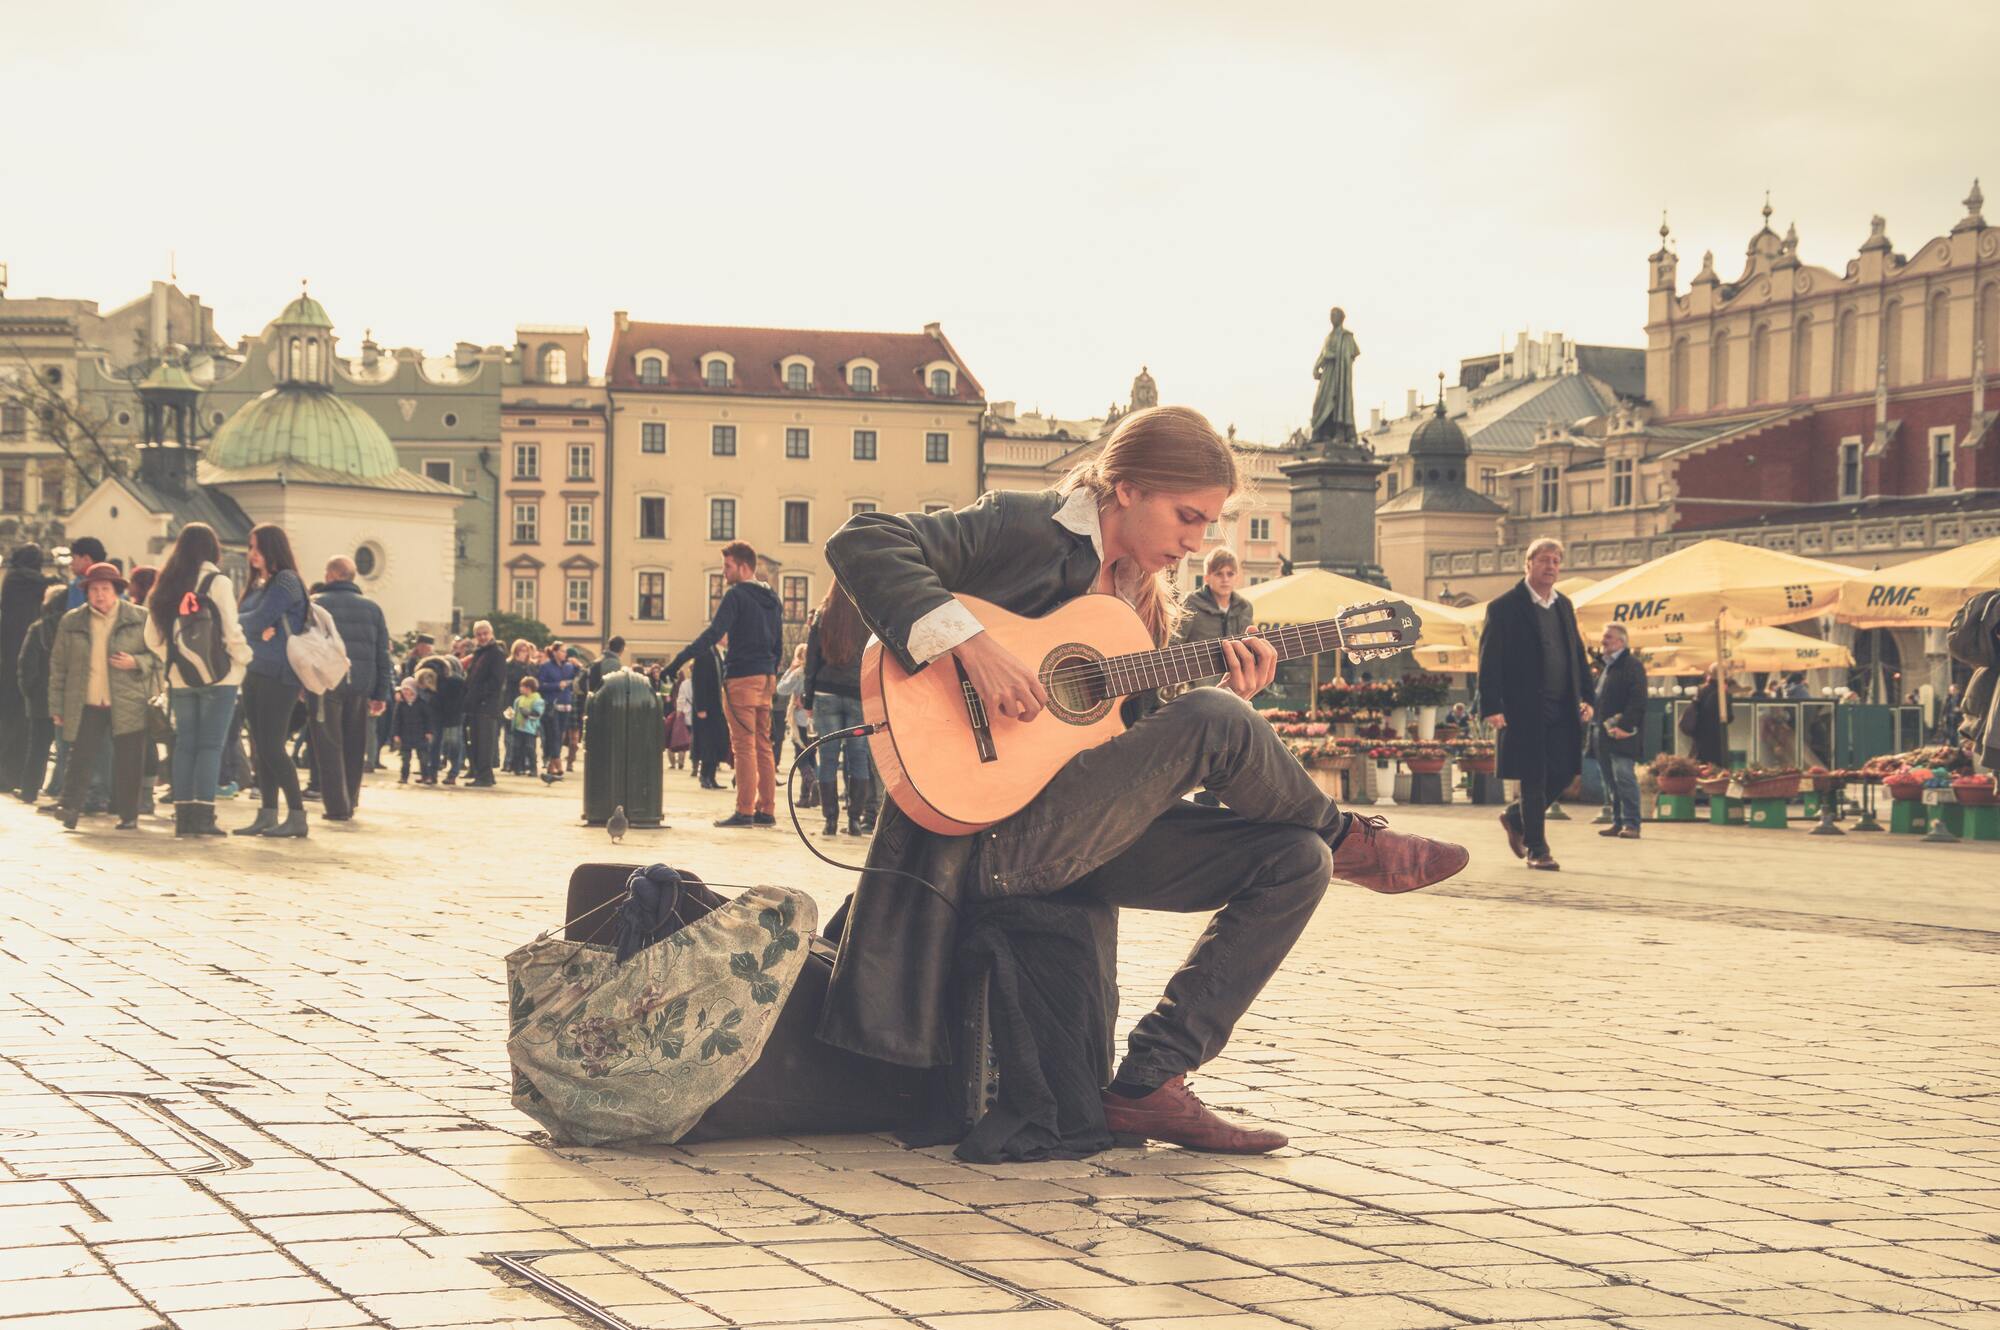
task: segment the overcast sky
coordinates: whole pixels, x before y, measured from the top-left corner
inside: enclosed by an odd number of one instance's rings
[[[2000,154],[1991,70],[2000,6],[1975,0],[1719,4],[1106,3],[588,3],[106,4],[13,4],[0,24],[0,75],[14,127],[0,184],[0,257],[12,270],[11,294],[130,300],[176,256],[181,284],[214,305],[225,338],[258,330],[309,276],[351,354],[366,326],[388,345],[510,342],[516,322],[587,323],[601,372],[613,309],[647,320],[906,330],[940,320],[990,396],[1073,416],[1101,411],[1147,363],[1164,395],[1272,440],[1305,421],[1328,305],[1343,304],[1363,353],[1357,368],[1360,415],[1525,327],[1611,344],[1641,344],[1646,263],[1665,206],[1688,280],[1708,248],[1732,277],[1769,187],[1778,230],[1797,220],[1804,261],[1841,270],[1880,211],[1902,252],[1950,228],[1973,175],[1986,174],[2000,222]]]

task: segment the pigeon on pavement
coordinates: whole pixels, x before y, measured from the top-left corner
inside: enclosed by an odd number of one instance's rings
[[[614,843],[621,843],[630,825],[624,808],[621,804],[616,806],[606,825],[607,832]]]

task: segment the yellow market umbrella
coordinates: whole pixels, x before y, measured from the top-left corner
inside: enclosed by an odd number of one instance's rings
[[[1574,599],[1580,592],[1596,584],[1598,579],[1579,575],[1560,579],[1554,584],[1556,590]]]
[[[1730,630],[1725,635],[1729,664],[1736,669],[1770,672],[1852,667],[1853,655],[1846,647],[1774,626],[1764,625]],[[1633,644],[1653,673],[1698,673],[1716,662],[1718,654],[1713,628],[1634,635]]]
[[[2000,537],[1994,537],[1859,576],[1844,583],[1837,618],[1859,627],[1947,627],[1961,604],[1975,593],[2000,587]]]
[[[1258,626],[1306,623],[1331,617],[1351,606],[1387,599],[1407,602],[1421,619],[1420,643],[1474,649],[1484,613],[1484,605],[1461,609],[1405,595],[1324,570],[1312,569],[1269,581],[1239,592],[1253,607],[1253,620]]]
[[[1478,653],[1476,648],[1468,648],[1420,645],[1411,652],[1415,662],[1427,671],[1442,673],[1472,673],[1478,671]]]
[[[1742,627],[1788,623],[1825,614],[1839,601],[1844,582],[1867,575],[1849,567],[1713,538],[1699,542],[1599,582],[1573,598],[1579,627],[1588,641],[1612,622],[1620,622],[1635,633],[1656,630]]]

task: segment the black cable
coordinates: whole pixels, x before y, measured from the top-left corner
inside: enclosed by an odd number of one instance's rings
[[[796,802],[796,778],[801,764],[822,744],[841,738],[866,738],[885,726],[865,724],[820,736],[797,751],[786,781],[788,811],[799,839],[814,856],[836,868],[857,873],[881,873],[907,878],[920,884],[957,914],[960,908],[949,896],[925,878],[902,870],[878,866],[852,865],[831,859],[813,844],[798,818]]]

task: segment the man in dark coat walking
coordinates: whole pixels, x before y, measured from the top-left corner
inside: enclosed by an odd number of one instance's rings
[[[1482,714],[1498,735],[1498,775],[1520,782],[1519,799],[1500,815],[1511,849],[1534,869],[1557,870],[1545,837],[1547,806],[1580,774],[1584,726],[1590,723],[1594,709],[1583,699],[1590,673],[1570,600],[1554,588],[1564,559],[1561,542],[1544,537],[1529,544],[1523,581],[1488,604],[1480,651],[1479,686]]]
[[[17,677],[17,662],[24,640],[42,612],[46,578],[42,570],[43,552],[37,544],[19,544],[8,556],[6,572],[0,580],[0,789],[16,788],[29,745],[28,715]]]
[[[382,610],[355,584],[356,565],[343,554],[327,560],[324,587],[316,601],[333,619],[349,658],[348,678],[322,696],[313,710],[314,749],[320,763],[318,773],[327,820],[348,821],[357,807],[373,720],[385,710],[395,686],[395,670],[390,651],[389,633]]]
[[[1633,839],[1640,838],[1640,804],[1635,762],[1643,753],[1641,731],[1647,712],[1647,676],[1644,666],[1630,649],[1628,632],[1621,624],[1610,624],[1602,635],[1603,666],[1595,690],[1593,740],[1605,790],[1610,798],[1614,821],[1600,836]]]
[[[500,720],[508,702],[505,686],[506,662],[504,649],[495,637],[489,621],[481,619],[474,624],[474,650],[466,666],[465,697],[465,725],[471,753],[472,778],[468,785],[474,788],[490,788],[497,784],[495,773]]]

